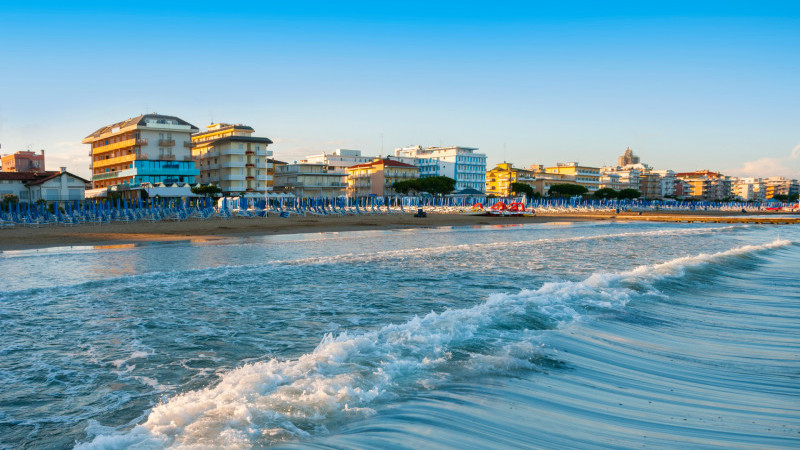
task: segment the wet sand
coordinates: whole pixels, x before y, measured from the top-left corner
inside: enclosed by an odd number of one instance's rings
[[[416,218],[411,215],[384,215],[305,217],[282,218],[275,216],[264,218],[239,218],[156,222],[116,223],[102,225],[86,224],[68,227],[54,225],[38,228],[17,227],[9,229],[0,229],[0,251],[32,249],[65,246],[110,245],[188,240],[220,240],[232,237],[246,237],[281,234],[421,228],[453,226],[509,225],[513,224],[605,220],[635,220],[676,221],[684,218],[715,217],[731,217],[741,213],[714,213],[702,212],[668,213],[648,212],[641,215],[637,213],[585,213],[539,214],[535,217],[495,217],[429,213],[426,218]]]

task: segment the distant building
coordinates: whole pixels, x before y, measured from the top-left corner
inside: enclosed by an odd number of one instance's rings
[[[628,183],[623,183],[619,174],[612,172],[602,172],[600,180],[600,189],[607,188],[617,191],[628,187]]]
[[[400,158],[415,158],[420,178],[435,176],[445,176],[456,180],[456,190],[471,188],[482,192],[485,188],[486,164],[486,154],[478,153],[476,148],[454,146],[446,147],[432,147],[424,148],[420,146],[413,146],[396,149],[394,158],[406,162],[410,162]]]
[[[600,168],[584,166],[580,166],[577,162],[570,162],[566,163],[559,163],[555,166],[545,168],[546,172],[555,174],[570,175],[575,177],[575,181],[580,185],[586,188],[590,194],[594,192],[599,188],[601,175],[600,172]]]
[[[207,126],[207,130],[191,136],[192,147],[191,153],[199,173],[196,182],[203,184],[213,184],[221,189],[224,195],[229,196],[244,193],[265,193],[270,190],[272,178],[270,173],[271,163],[268,158],[273,152],[266,147],[273,142],[265,137],[253,137],[254,129],[249,126],[238,124],[215,123]]]
[[[675,174],[676,179],[686,182],[689,188],[689,192],[682,195],[701,200],[712,201],[725,199],[731,197],[731,189],[733,181],[730,177],[725,176],[718,172],[714,172],[707,170],[700,170],[693,172],[684,172]]]
[[[762,178],[741,178],[734,181],[732,185],[732,195],[744,201],[761,201],[765,200],[765,196],[766,190]]]
[[[784,177],[770,177],[763,179],[763,182],[765,191],[764,195],[766,199],[770,199],[777,195],[794,195],[800,193],[800,183],[795,179],[788,179]]]
[[[191,156],[191,135],[199,131],[197,127],[177,117],[155,114],[145,114],[127,120],[102,127],[82,140],[86,144],[90,144],[92,183],[94,188],[102,188],[120,185],[131,187],[137,187],[144,183],[163,183],[167,184],[182,183],[194,184],[199,173]]]
[[[18,172],[6,171],[0,172],[0,199],[4,195],[9,194],[16,195],[20,201],[34,203],[41,199],[48,202],[61,201],[84,201],[84,194],[89,181],[68,172],[63,166],[60,171],[38,171]]]
[[[606,166],[601,168],[601,178],[605,176],[615,176],[618,178],[619,188],[613,188],[617,190],[624,189],[634,189],[641,192],[640,180],[641,176],[647,169],[639,163],[634,165],[629,165],[623,168],[618,166]],[[601,187],[610,187],[605,185],[604,185]]]
[[[322,164],[296,163],[276,165],[274,191],[278,193],[291,193],[298,197],[319,197],[330,198],[345,195],[347,186],[346,175],[336,171],[334,167]]]
[[[0,157],[0,159],[2,166],[2,171],[7,172],[45,172],[45,161],[44,150],[41,150],[39,155],[31,151],[19,151],[13,154]]]
[[[494,195],[502,197],[506,197],[511,196],[511,185],[514,183],[522,183],[533,187],[535,179],[535,172],[531,170],[516,168],[510,163],[504,163],[496,165],[496,167],[486,172],[485,193],[488,195]]]
[[[374,157],[370,156],[362,156],[361,150],[337,149],[330,153],[324,152],[321,154],[309,156],[299,162],[301,163],[320,164],[326,165],[333,168],[334,172],[345,173],[345,168],[359,164],[368,163],[373,161]]]
[[[389,159],[376,158],[371,162],[357,165],[346,168],[347,178],[347,195],[353,197],[377,196],[396,195],[393,186],[395,182],[419,178],[419,172],[417,166]]]
[[[659,195],[661,198],[677,196],[676,191],[676,180],[674,171],[670,170],[653,170],[652,172],[660,177],[659,182]]]
[[[634,155],[631,148],[627,147],[623,155],[618,158],[618,166],[623,167],[627,165],[636,164],[640,163],[640,158]]]

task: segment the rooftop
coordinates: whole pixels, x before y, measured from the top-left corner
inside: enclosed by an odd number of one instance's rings
[[[417,166],[390,159],[377,158],[369,163],[364,163],[348,167],[347,169],[365,168],[372,167],[378,165],[382,165],[388,167],[402,167],[417,168]]]
[[[188,126],[192,132],[200,131],[197,127],[175,116],[170,116],[153,113],[136,116],[126,120],[102,127],[85,138],[82,142],[88,143],[105,135],[109,135],[117,133],[125,129],[135,128],[147,126],[151,123],[162,123],[167,124]]]

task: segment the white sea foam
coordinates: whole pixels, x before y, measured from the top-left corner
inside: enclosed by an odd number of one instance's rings
[[[580,236],[561,238],[548,238],[520,241],[461,244],[433,247],[415,248],[364,253],[350,253],[328,256],[273,261],[269,264],[282,265],[312,265],[335,264],[343,262],[352,263],[356,262],[361,263],[398,259],[409,257],[430,257],[462,251],[472,251],[486,249],[506,249],[512,247],[523,247],[565,243],[623,238],[655,236],[696,235],[716,233],[742,228],[741,224],[714,228],[670,229],[604,234],[589,236]]]
[[[330,428],[353,418],[370,416],[381,403],[415,390],[435,387],[461,368],[473,373],[535,369],[535,357],[543,351],[538,339],[543,332],[526,319],[537,319],[546,329],[579,319],[586,308],[614,308],[623,306],[643,288],[663,278],[682,276],[686,270],[720,260],[788,245],[789,241],[777,240],[764,245],[750,245],[712,254],[700,254],[618,273],[597,273],[580,282],[547,283],[537,290],[524,290],[516,294],[496,293],[472,308],[447,310],[412,319],[405,323],[387,325],[377,330],[358,335],[326,335],[315,350],[296,359],[250,363],[224,374],[216,386],[179,395],[153,408],[145,422],[124,434],[99,436],[79,448],[218,448],[244,448],[327,433]]]

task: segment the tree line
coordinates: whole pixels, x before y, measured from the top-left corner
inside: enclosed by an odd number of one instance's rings
[[[446,195],[455,190],[456,181],[451,178],[443,176],[428,177],[406,180],[393,183],[392,188],[398,193],[406,195],[410,193],[418,193],[425,192],[436,195]]]
[[[548,194],[551,197],[570,197],[588,194],[588,189],[584,186],[572,184],[555,184],[550,187]],[[619,191],[609,188],[603,188],[596,191],[593,195],[594,198],[603,199],[635,199],[641,197],[641,193],[635,189],[623,189]],[[518,195],[525,195],[529,198],[538,198],[542,196],[529,185],[524,183],[512,183],[510,187],[513,194]]]

